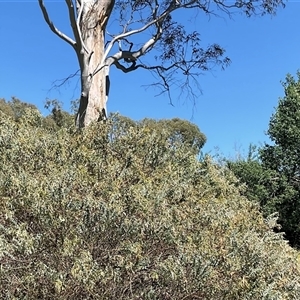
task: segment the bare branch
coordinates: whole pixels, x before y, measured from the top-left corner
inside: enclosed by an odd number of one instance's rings
[[[93,76],[99,72],[104,66],[109,66],[113,64],[116,65],[117,68],[122,70],[123,72],[127,73],[136,69],[136,60],[141,56],[151,49],[161,36],[162,32],[162,27],[160,21],[157,26],[158,28],[156,35],[150,39],[137,51],[131,51],[131,49],[133,45],[134,44],[128,41],[126,42],[131,45],[129,49],[129,51],[123,51],[119,40],[119,52],[107,58],[102,66],[98,66],[96,70],[93,72]],[[135,64],[128,68],[127,68],[120,64],[119,60],[123,59],[127,62],[130,62]]]
[[[157,25],[157,32],[155,36],[154,36],[145,43],[139,50],[132,53],[132,57],[133,57],[136,59],[143,55],[151,49],[160,38],[162,35],[162,33],[163,31],[161,22],[158,22]]]
[[[79,5],[78,15],[76,19],[75,10],[74,4],[72,0],[65,0],[66,3],[68,8],[69,14],[69,18],[71,22],[71,25],[76,42],[77,40],[77,45],[79,52],[81,49],[79,48],[83,47],[84,50],[89,54],[90,52],[86,47],[83,41],[82,36],[82,35],[79,24],[82,14],[84,3],[85,2],[82,3],[77,1],[77,2]]]
[[[122,34],[118,36],[123,36],[119,40],[115,38],[110,42],[104,55],[104,59],[107,56],[109,47],[113,45],[115,42],[119,42],[119,49],[121,51],[110,57],[113,59],[106,59],[100,64],[98,66],[94,72],[93,71],[93,76],[99,72],[104,66],[109,66],[112,64],[114,64],[120,69],[124,72],[124,70],[127,70],[126,72],[129,72],[128,69],[124,67],[123,69],[121,63],[116,63],[121,59],[130,60],[130,62],[136,61],[139,57],[143,55],[153,47],[155,43],[159,40],[162,34],[162,20],[159,16],[158,20],[139,32],[145,30],[152,25],[156,25],[157,29],[157,33],[151,38],[146,42],[144,44],[138,51],[131,51],[133,44],[127,40],[127,43],[131,44],[130,51],[122,51],[120,44],[120,40],[126,40],[126,35]],[[157,8],[153,11],[156,15]],[[134,69],[129,68],[131,72]],[[130,31],[130,33],[134,31]],[[148,23],[149,24],[152,22]]]
[[[139,69],[139,65],[137,66],[135,61],[131,63],[133,64],[129,67],[126,67],[121,64],[118,60],[115,60],[114,63],[115,66],[119,69],[125,73],[128,73],[137,69],[138,67]]]
[[[102,60],[100,64],[100,68],[103,65],[107,57],[113,46],[117,41],[125,38],[142,32],[146,30],[151,26],[160,22],[161,21],[173,11],[179,8],[179,6],[175,6],[174,4],[170,4],[168,8],[158,17],[148,23],[142,27],[138,29],[132,30],[118,35],[114,37],[110,43],[109,43],[105,52]],[[195,0],[190,1],[193,2],[197,0]]]
[[[62,39],[68,43],[73,47],[75,47],[76,43],[73,39],[69,37],[60,31],[55,26],[52,21],[51,21],[46,8],[43,0],[37,0],[39,1],[39,5],[41,9],[45,20],[52,32],[54,33]]]
[[[151,25],[156,25],[158,30],[155,36],[148,40],[138,51],[132,52],[132,57],[136,59],[144,54],[153,47],[155,43],[159,40],[162,34],[162,23],[164,19],[174,11],[181,8],[192,8],[197,7],[202,9],[207,12],[208,12],[207,8],[201,4],[197,3],[197,0],[191,0],[185,3],[181,4],[177,1],[173,0],[170,4],[165,10],[165,11],[158,16],[157,15],[159,5],[157,1],[155,1],[155,6],[152,11],[153,20],[149,22],[142,27],[141,28],[122,33],[116,36],[109,42],[105,52],[102,60],[97,68],[93,74],[98,73],[103,67],[110,51],[115,43],[125,38],[142,32],[148,29]],[[116,55],[113,57],[116,58]]]
[[[159,65],[148,65],[141,63],[136,65],[135,61],[127,68],[120,64],[116,59],[113,63],[116,67],[126,73],[141,68],[151,71],[158,77],[159,81],[151,85],[153,86],[159,87],[162,93],[167,93],[171,104],[172,104],[170,90],[174,85],[181,90],[180,96],[184,91],[187,92],[187,97],[192,99],[195,103],[196,95],[194,87],[202,93],[197,77],[202,74],[201,71],[206,71],[213,68],[216,65],[227,66],[231,61],[226,57],[222,58],[224,52],[225,51],[215,44],[210,46],[206,50],[192,47],[193,51],[189,54],[191,59],[186,58],[187,54],[186,52],[175,58],[175,61],[166,66],[163,63]],[[178,71],[184,75],[184,80],[177,80],[178,76]],[[193,40],[194,36],[190,35],[192,46],[195,41]],[[123,55],[124,57],[124,50]]]
[[[62,79],[55,80],[52,84],[52,86],[50,90],[49,91],[53,90],[54,89],[58,89],[64,85],[70,80],[75,77],[80,73],[80,70],[77,70],[75,73],[71,74],[67,77]]]

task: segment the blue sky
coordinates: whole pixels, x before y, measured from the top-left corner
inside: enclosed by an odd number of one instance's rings
[[[208,139],[204,152],[214,151],[218,147],[223,155],[234,157],[236,152],[246,153],[249,143],[259,144],[268,140],[265,134],[269,120],[278,102],[278,98],[283,96],[283,90],[280,81],[285,79],[287,73],[295,75],[300,66],[300,17],[300,2],[288,2],[285,9],[280,9],[275,17],[270,16],[249,18],[236,14],[232,20],[226,17],[209,19],[199,15],[196,20],[182,20],[190,30],[199,30],[204,45],[216,42],[226,49],[226,54],[232,61],[231,65],[224,71],[217,68],[198,78],[203,92],[198,97],[196,106],[184,98],[178,99],[179,91],[173,90],[173,107],[169,103],[168,98],[164,96],[156,97],[157,91],[151,88],[146,89],[142,85],[150,84],[153,80],[151,75],[143,70],[128,74],[123,74],[113,68],[111,72],[111,90],[108,105],[108,112],[117,112],[137,120],[147,117],[156,119],[177,117],[187,119],[197,124]],[[65,77],[79,69],[73,49],[50,31],[43,18],[36,0],[28,1],[0,0],[0,35],[1,39],[0,58],[0,97],[9,100],[13,95],[25,102],[34,103],[46,115],[44,108],[45,98],[56,99],[63,101],[67,109],[71,99],[77,99],[80,93],[75,80],[58,91],[50,89],[54,81]],[[46,4],[53,19],[60,29],[69,34],[70,28],[63,0],[47,0]]]

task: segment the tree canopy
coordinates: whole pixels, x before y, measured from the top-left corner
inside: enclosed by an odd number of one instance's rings
[[[170,96],[170,89],[175,85],[182,91],[193,97],[197,95],[195,88],[199,88],[198,76],[216,66],[226,67],[231,60],[225,56],[225,50],[217,43],[213,42],[207,45],[202,44],[199,31],[189,31],[184,22],[176,16],[176,12],[193,12],[196,17],[209,16],[230,15],[239,11],[249,17],[255,15],[275,14],[278,8],[284,6],[284,0],[240,0],[233,2],[214,0],[205,1],[199,0],[134,0],[109,0],[105,1],[75,0],[65,0],[68,11],[66,18],[70,20],[72,31],[72,36],[67,35],[56,27],[49,14],[43,0],[38,1],[45,20],[51,30],[74,49],[80,66],[81,88],[80,104],[76,120],[78,126],[83,127],[94,121],[108,117],[106,105],[110,88],[109,70],[113,66],[126,73],[140,69],[144,69],[152,72],[157,80],[154,84]],[[110,22],[114,24],[110,28]]]
[[[229,162],[229,166],[234,172],[248,187],[246,191],[247,198],[259,201],[265,216],[277,212],[279,213],[279,222],[282,226],[282,230],[292,246],[300,248],[300,183],[300,150],[299,146],[300,136],[300,72],[298,72],[296,80],[292,75],[287,75],[286,80],[282,83],[284,88],[285,96],[280,99],[275,112],[270,119],[269,128],[267,133],[273,143],[266,143],[258,149],[258,155],[257,159],[251,159],[234,162]]]
[[[261,158],[265,167],[276,172],[277,176],[274,180],[278,183],[278,188],[274,194],[277,199],[273,208],[279,211],[282,225],[289,239],[293,245],[300,247],[300,181],[300,150],[299,146],[300,136],[300,72],[297,72],[297,79],[290,75],[288,75],[283,83],[283,87],[285,92],[285,96],[279,100],[278,106],[270,121],[268,132],[269,137],[275,144],[266,144],[261,150]]]

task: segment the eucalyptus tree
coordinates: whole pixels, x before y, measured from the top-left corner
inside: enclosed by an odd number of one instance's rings
[[[110,87],[109,72],[111,65],[126,73],[134,71],[140,68],[153,72],[158,80],[156,84],[170,95],[170,89],[174,84],[178,86],[185,92],[194,93],[191,83],[197,83],[197,76],[218,64],[223,68],[229,64],[230,60],[224,55],[225,51],[222,47],[214,43],[204,48],[200,43],[200,32],[188,32],[184,22],[178,22],[178,12],[192,11],[198,19],[204,15],[211,16],[224,13],[228,15],[240,11],[248,16],[269,14],[274,15],[279,7],[284,6],[284,0],[238,0],[234,2],[222,0],[70,0],[64,0],[68,10],[68,16],[74,36],[69,36],[59,30],[50,17],[44,0],[39,0],[39,4],[46,22],[52,31],[62,39],[73,47],[77,56],[80,70],[81,84],[80,103],[76,119],[77,127],[87,126],[92,121],[107,117],[106,106]],[[114,26],[110,27],[116,32],[108,32],[109,22],[114,22]],[[178,73],[183,74],[182,81],[178,80]],[[187,19],[181,14],[181,20]]]

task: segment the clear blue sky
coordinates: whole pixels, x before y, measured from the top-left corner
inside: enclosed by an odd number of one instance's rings
[[[108,105],[108,112],[118,112],[136,120],[147,117],[156,119],[177,117],[187,119],[197,124],[208,139],[204,152],[213,151],[217,146],[223,154],[234,156],[236,151],[246,151],[250,143],[258,144],[267,141],[266,131],[270,117],[278,102],[278,98],[283,96],[283,90],[280,81],[284,79],[287,73],[295,74],[300,67],[300,17],[300,2],[288,2],[285,9],[280,9],[275,17],[270,16],[249,18],[237,14],[234,19],[213,17],[209,20],[199,15],[196,21],[184,21],[190,30],[198,30],[201,34],[204,45],[216,42],[226,49],[226,53],[233,62],[224,72],[217,68],[198,78],[203,92],[198,98],[196,107],[184,98],[178,99],[178,91],[173,91],[175,107],[170,105],[167,96],[154,97],[157,92],[151,88],[147,89],[141,86],[152,82],[152,76],[143,70],[128,74],[123,74],[113,68],[111,72],[111,90]],[[57,91],[49,91],[54,81],[65,77],[79,69],[73,49],[51,32],[44,21],[38,5],[37,0],[29,1],[0,0],[0,35],[1,39],[0,58],[0,97],[9,100],[13,95],[26,102],[34,103],[45,114],[43,107],[46,98],[57,99],[64,102],[67,109],[71,99],[78,99],[80,91],[76,86],[76,80]],[[59,28],[65,32],[70,33],[68,18],[63,0],[47,0],[46,4],[53,19]]]

